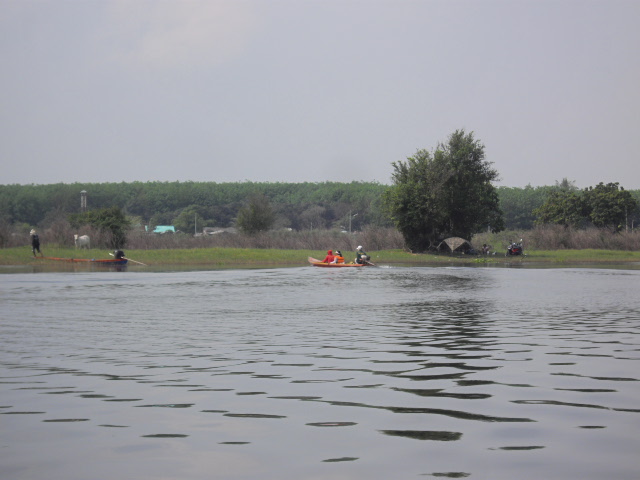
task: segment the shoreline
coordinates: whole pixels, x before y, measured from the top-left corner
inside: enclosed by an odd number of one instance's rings
[[[503,254],[490,255],[470,255],[439,253],[427,253],[415,254],[399,250],[368,251],[373,263],[382,266],[428,267],[439,266],[488,266],[503,267],[516,266],[561,267],[612,266],[634,268],[640,268],[640,251],[588,250],[562,250],[528,251],[525,256],[507,257]],[[130,259],[129,265],[141,268],[153,267],[157,268],[170,267],[223,269],[234,268],[288,268],[308,265],[307,256],[316,257],[323,253],[317,250],[243,249],[237,248],[200,248],[196,249],[125,250],[126,257]],[[53,260],[33,258],[30,247],[17,247],[0,250],[0,266],[39,266],[48,267],[67,263]],[[42,248],[45,256],[64,258],[83,258],[96,259],[111,258],[108,251],[102,249],[80,250],[66,248]],[[346,255],[347,262],[351,261],[351,255]],[[140,265],[136,262],[143,262],[146,266]]]

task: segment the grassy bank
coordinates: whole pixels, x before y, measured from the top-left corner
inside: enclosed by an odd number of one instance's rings
[[[579,265],[629,264],[640,263],[640,252],[586,249],[584,250],[528,250],[525,257],[505,257],[503,253],[485,256],[438,254],[412,254],[399,250],[390,250],[372,253],[372,261],[382,264],[417,265],[440,265],[447,264],[460,265],[485,264],[489,265],[520,264],[538,264],[542,266]]]
[[[526,257],[506,257],[501,253],[496,255],[480,256],[437,254],[413,254],[398,249],[392,250],[369,251],[373,263],[380,265],[400,265],[419,266],[442,265],[473,265],[536,264],[548,266],[626,264],[640,263],[640,252],[630,251],[584,249],[585,250],[529,250]],[[314,250],[256,249],[234,248],[194,248],[186,249],[125,250],[126,256],[131,259],[152,266],[193,266],[217,268],[239,268],[290,267],[307,265],[307,257],[324,258],[325,251]],[[29,247],[0,248],[0,265],[30,265],[47,263],[54,264],[58,262],[51,260],[37,260],[33,258]],[[111,258],[108,251],[102,249],[80,250],[64,248],[43,249],[43,254],[50,257],[99,259]],[[345,256],[348,262],[352,260],[352,254],[348,252]]]

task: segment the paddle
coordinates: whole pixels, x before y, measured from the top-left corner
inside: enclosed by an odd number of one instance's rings
[[[369,260],[370,257],[366,254],[362,256],[366,258],[361,258],[363,266],[364,265],[377,266]]]
[[[148,266],[148,265],[138,261],[136,261],[127,257],[122,257],[122,258],[127,260],[144,266]],[[114,256],[116,256],[113,253],[109,252],[109,255]]]

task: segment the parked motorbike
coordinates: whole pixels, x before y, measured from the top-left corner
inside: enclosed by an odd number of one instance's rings
[[[509,256],[524,255],[523,242],[521,238],[519,243],[513,242],[512,241],[508,247],[507,252],[504,256]]]

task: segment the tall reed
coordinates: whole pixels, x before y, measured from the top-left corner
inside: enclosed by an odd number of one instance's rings
[[[172,234],[152,235],[140,233],[133,233],[128,236],[127,248],[140,249],[195,248],[212,248],[216,247],[239,248],[285,249],[300,250],[336,250],[353,251],[361,244],[365,250],[402,249],[404,245],[404,241],[401,235],[395,229],[385,228],[365,228],[360,232],[348,233],[332,230],[294,231],[275,231],[263,232],[252,236],[239,233],[221,233],[213,235],[204,235],[196,237],[182,234]]]
[[[176,233],[152,234],[137,230],[128,231],[126,248],[140,250],[165,249],[188,249],[225,247],[232,248],[284,249],[297,250],[335,250],[354,251],[359,244],[366,250],[402,249],[405,241],[397,230],[390,228],[380,228],[366,227],[362,231],[347,233],[334,230],[294,231],[283,230],[263,232],[252,236],[239,233],[223,233],[195,236],[191,234]],[[49,246],[74,247],[74,234],[91,236],[91,248],[106,248],[110,239],[109,234],[90,227],[74,230],[66,221],[52,223],[48,228],[38,229],[41,243]],[[6,224],[0,224],[0,248],[8,248],[30,245],[29,225],[13,226]]]
[[[640,250],[640,231],[625,231],[618,233],[613,233],[609,230],[596,228],[580,229],[569,228],[557,225],[536,226],[533,230],[514,230],[495,233],[484,233],[473,236],[472,245],[477,249],[481,249],[483,244],[490,245],[493,251],[505,250],[511,241],[518,241],[523,238],[525,249],[543,250],[582,249],[616,250],[631,251]]]
[[[136,230],[128,231],[126,248],[139,250],[215,248],[219,247],[300,250],[340,250],[344,252],[354,251],[359,244],[367,251],[404,249],[405,245],[403,237],[395,228],[366,227],[360,231],[349,233],[333,230],[294,231],[282,230],[264,232],[251,236],[239,233],[224,233],[196,236],[189,234],[150,234]],[[495,233],[482,233],[472,236],[471,243],[479,252],[484,244],[488,244],[493,252],[505,251],[510,242],[523,239],[525,249],[543,250],[588,249],[634,251],[640,250],[640,231],[625,231],[617,233],[595,228],[579,230],[555,225],[547,225],[528,230],[512,230]],[[74,247],[74,234],[90,235],[92,248],[107,248],[110,239],[109,234],[90,227],[74,230],[66,221],[52,222],[47,228],[37,229],[43,245],[66,247]],[[29,231],[31,227],[27,225],[14,226],[0,221],[0,249],[30,245]]]

